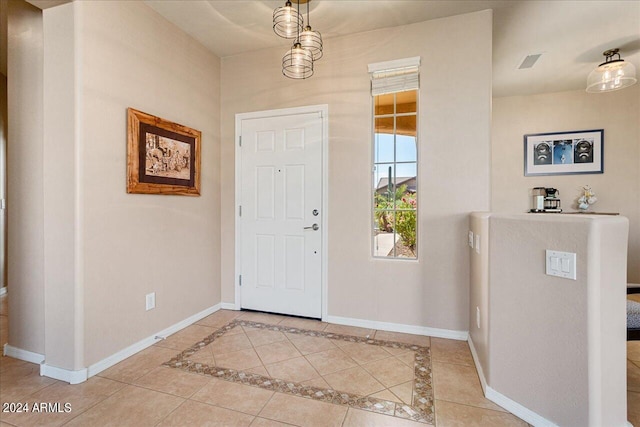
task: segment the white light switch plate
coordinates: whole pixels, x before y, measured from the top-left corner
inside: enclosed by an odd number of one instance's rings
[[[575,280],[577,280],[576,271],[576,254],[572,253],[550,250],[546,250],[546,274],[549,275]]]
[[[474,235],[473,231],[468,231],[468,244],[472,249],[474,245]]]

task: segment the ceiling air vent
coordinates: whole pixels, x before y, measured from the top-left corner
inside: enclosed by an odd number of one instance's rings
[[[525,57],[522,61],[518,67],[518,69],[527,69],[532,68],[541,56],[543,54],[541,53],[537,54],[532,54]]]

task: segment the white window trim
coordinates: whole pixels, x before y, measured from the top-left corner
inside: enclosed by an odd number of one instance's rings
[[[368,73],[375,73],[383,71],[388,71],[400,69],[404,68],[408,68],[419,67],[421,62],[421,57],[413,57],[407,58],[374,63],[368,65]]]
[[[419,89],[419,73],[420,57],[414,57],[405,59],[369,64],[369,69],[371,80],[371,92],[372,96],[387,94]]]

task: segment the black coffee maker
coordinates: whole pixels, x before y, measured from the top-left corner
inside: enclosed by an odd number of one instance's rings
[[[545,188],[545,192],[546,194],[544,200],[544,212],[551,212],[549,213],[558,212],[562,212],[561,206],[561,202],[559,198],[559,191],[554,188]]]

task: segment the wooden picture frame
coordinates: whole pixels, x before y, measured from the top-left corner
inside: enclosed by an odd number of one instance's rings
[[[200,196],[200,172],[201,156],[200,152],[201,132],[128,107],[127,112],[128,123],[127,136],[127,193]]]
[[[524,176],[584,174],[598,174],[604,172],[604,129],[531,134],[524,135]]]

